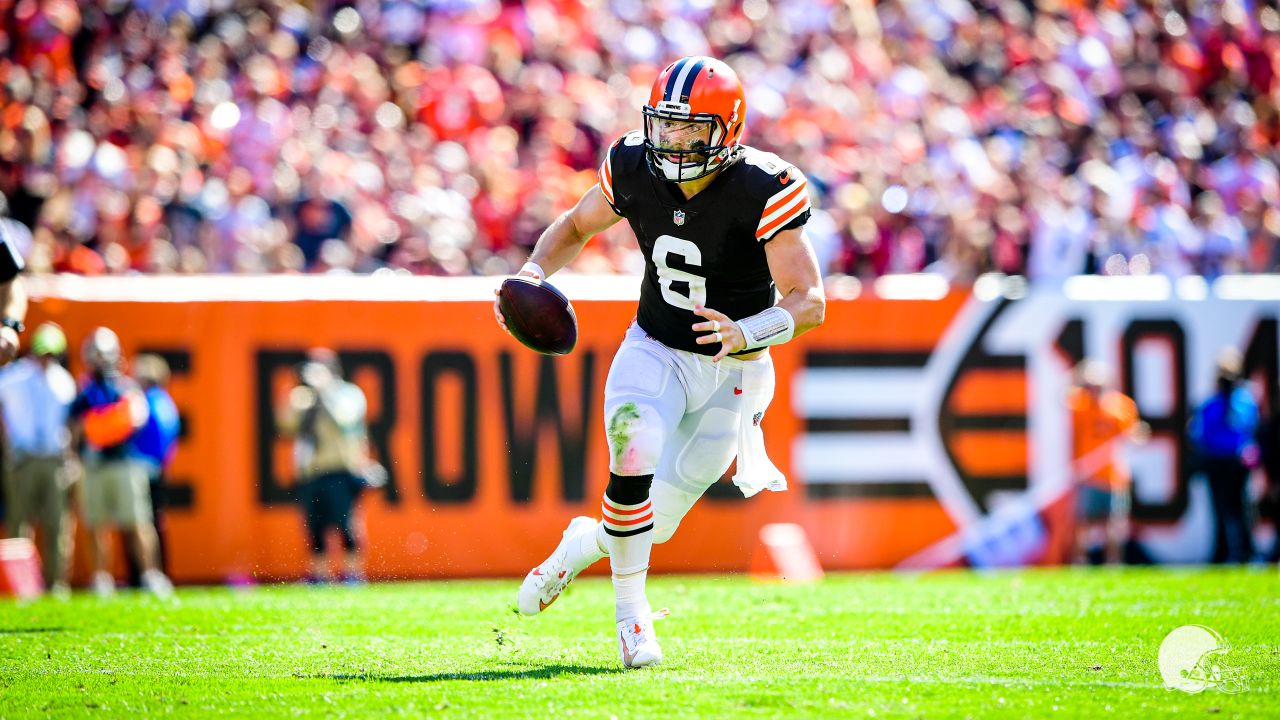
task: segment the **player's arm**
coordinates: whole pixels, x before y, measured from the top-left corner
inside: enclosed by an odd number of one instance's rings
[[[538,266],[545,272],[544,278],[563,268],[577,256],[589,238],[609,228],[621,219],[608,203],[598,183],[583,195],[575,206],[561,215],[541,234],[528,261]]]
[[[777,306],[789,312],[794,319],[794,337],[821,325],[825,318],[825,298],[817,256],[801,227],[779,232],[765,247],[767,260],[771,275],[782,297]]]
[[[7,323],[0,327],[0,365],[7,363],[16,356],[19,348],[19,336],[16,328],[11,325],[15,323],[22,323],[26,315],[27,307],[27,297],[21,276],[16,276],[7,282],[0,283],[0,314]]]
[[[540,236],[528,261],[518,274],[543,279],[564,267],[576,257],[590,237],[609,228],[621,219],[606,200],[599,184],[596,184],[581,197],[576,205],[556,218]],[[494,312],[498,324],[506,331],[505,321],[495,297]]]
[[[713,360],[717,361],[730,353],[751,349],[758,349],[787,341],[822,324],[825,317],[825,297],[816,255],[801,227],[778,232],[765,246],[767,263],[775,284],[782,296],[778,304],[756,315],[735,320],[713,309],[698,307],[693,311],[706,320],[691,326],[694,331],[709,333],[696,338],[698,344],[721,343],[721,349]]]

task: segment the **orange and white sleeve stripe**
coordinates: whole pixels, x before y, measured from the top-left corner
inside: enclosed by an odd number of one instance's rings
[[[769,239],[781,228],[811,208],[808,195],[807,180],[797,169],[791,167],[782,177],[788,177],[792,180],[766,201],[756,232],[756,240],[763,241]]]
[[[612,174],[611,161],[612,147],[606,154],[598,172],[599,178],[599,183],[603,195],[610,205],[616,207],[612,183]]]

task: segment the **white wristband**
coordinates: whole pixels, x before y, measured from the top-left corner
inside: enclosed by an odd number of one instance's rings
[[[522,273],[532,273],[540,280],[545,279],[546,275],[540,265],[530,261],[523,265],[520,271]]]
[[[794,336],[795,324],[794,319],[790,312],[780,307],[774,306],[754,315],[738,320],[737,323],[746,341],[746,351],[787,342]]]

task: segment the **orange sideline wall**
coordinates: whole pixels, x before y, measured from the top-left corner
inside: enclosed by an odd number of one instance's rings
[[[337,290],[312,278],[115,279],[98,282],[65,278],[33,282],[29,327],[48,319],[62,324],[72,344],[71,369],[79,373],[78,343],[94,325],[107,325],[119,333],[127,357],[144,350],[163,352],[176,367],[170,389],[188,425],[170,474],[177,506],[168,510],[165,525],[171,574],[179,582],[217,581],[246,575],[262,579],[299,578],[306,570],[302,514],[287,498],[292,475],[289,440],[274,436],[270,408],[283,397],[297,354],[312,346],[335,347],[369,399],[371,426],[395,488],[364,495],[358,511],[368,539],[368,569],[373,578],[521,575],[543,557],[574,514],[596,515],[608,472],[601,413],[604,380],[614,351],[634,312],[635,279],[569,292],[582,327],[578,348],[566,358],[547,359],[523,348],[495,326],[489,298],[498,280],[481,278],[464,284],[407,283],[405,278],[349,278]],[[887,567],[954,531],[955,525],[934,497],[810,497],[792,463],[793,442],[804,424],[792,411],[791,383],[809,353],[929,353],[968,296],[951,294],[931,300],[858,299],[831,302],[825,327],[774,351],[779,389],[764,423],[770,455],[789,476],[792,491],[744,500],[727,479],[693,509],[673,540],[653,553],[656,571],[738,571],[747,569],[762,524],[790,520],[804,525],[826,568]],[[1025,441],[1016,433],[977,434],[960,451],[966,457],[1025,470]],[[974,406],[1000,405],[1018,382],[997,372],[966,379],[960,399]]]

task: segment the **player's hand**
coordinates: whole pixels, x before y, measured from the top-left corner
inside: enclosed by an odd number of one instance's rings
[[[6,364],[16,357],[20,345],[19,336],[15,330],[6,326],[0,327],[0,365]]]
[[[500,292],[499,288],[494,290],[495,298],[493,307],[495,318],[500,327],[510,335],[510,331],[507,326],[503,315],[500,308],[499,298]],[[522,270],[516,277],[528,277],[536,279],[540,279],[536,274]]]
[[[691,328],[696,332],[704,332],[708,334],[698,336],[694,342],[701,345],[720,343],[722,348],[713,358],[713,362],[718,362],[729,353],[741,351],[747,348],[745,338],[738,324],[726,315],[720,312],[700,306],[696,306],[693,312],[707,321],[693,324]]]
[[[495,318],[500,327],[510,335],[510,330],[508,329],[503,315],[500,308],[499,299],[500,292],[499,288],[494,290],[495,298],[493,309]]]

